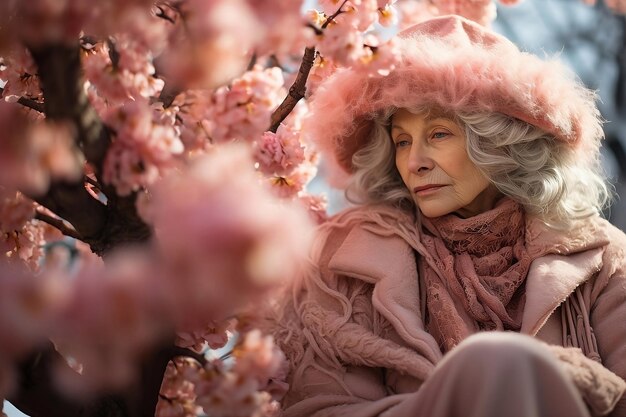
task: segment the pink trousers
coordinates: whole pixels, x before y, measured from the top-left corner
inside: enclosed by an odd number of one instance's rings
[[[428,380],[415,395],[383,413],[380,417],[589,417],[590,413],[576,388],[566,375],[555,358],[545,346],[530,337],[514,333],[486,332],[471,336],[444,357]]]

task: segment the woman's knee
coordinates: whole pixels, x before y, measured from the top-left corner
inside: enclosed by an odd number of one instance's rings
[[[480,363],[487,362],[492,366],[498,363],[508,364],[512,362],[522,362],[533,361],[546,362],[552,364],[557,364],[556,360],[545,344],[529,336],[511,332],[480,332],[469,337],[456,347],[449,354],[449,359],[453,360],[457,357],[464,362],[476,362]]]

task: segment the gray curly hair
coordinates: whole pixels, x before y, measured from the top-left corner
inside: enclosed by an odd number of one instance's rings
[[[573,148],[533,125],[500,113],[487,113],[465,114],[457,113],[454,120],[465,130],[468,157],[498,190],[521,204],[529,215],[537,217],[551,228],[570,229],[577,221],[599,213],[609,204],[613,194],[601,165],[599,153],[583,160],[577,156]],[[389,132],[390,119],[397,109],[393,107],[377,117],[367,143],[354,154],[352,160],[355,171],[346,190],[346,197],[350,202],[358,204],[387,204],[407,210],[415,209],[414,203],[395,166],[395,150]],[[428,111],[428,107],[409,110],[416,114]]]

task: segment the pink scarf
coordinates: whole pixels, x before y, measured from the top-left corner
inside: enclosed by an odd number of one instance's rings
[[[424,246],[434,259],[437,269],[433,268],[420,258],[418,265],[426,293],[426,329],[435,337],[444,353],[451,349],[469,335],[482,330],[508,330],[519,331],[525,299],[525,281],[532,259],[525,246],[525,235],[524,212],[519,204],[508,198],[502,198],[494,209],[467,219],[460,218],[452,214],[432,219],[422,218]]]

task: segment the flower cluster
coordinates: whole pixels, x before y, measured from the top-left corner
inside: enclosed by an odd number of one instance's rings
[[[202,317],[221,321],[273,288],[295,276],[301,259],[306,255],[309,222],[303,213],[277,201],[262,187],[247,148],[243,144],[215,147],[209,156],[198,158],[183,172],[170,175],[151,188],[150,193],[140,206],[142,215],[155,229],[155,245],[162,260],[161,272],[171,287],[170,291],[178,305],[174,309],[179,313],[179,326],[185,326],[189,317]]]
[[[0,124],[3,128],[0,134],[0,184],[13,188],[20,189],[37,195],[45,192],[52,178],[74,180],[80,177],[82,169],[82,161],[74,145],[72,130],[68,124],[58,123],[37,123],[33,125],[18,103],[11,103],[0,101]]]
[[[6,397],[15,386],[13,363],[29,353],[33,346],[45,340],[45,335],[57,310],[62,297],[53,282],[47,278],[33,276],[23,264],[3,260],[0,264],[0,398]]]
[[[275,345],[271,336],[263,336],[257,329],[243,334],[232,352],[232,360],[229,364],[219,360],[210,360],[203,366],[189,358],[178,358],[168,366],[161,390],[161,397],[155,414],[159,417],[178,417],[195,416],[198,412],[217,417],[278,417],[280,408],[278,402],[284,395],[288,387],[286,383],[287,363],[282,353]]]
[[[82,30],[86,31],[91,35],[98,36],[111,33],[125,27],[133,19],[128,17],[141,13],[149,12],[152,4],[152,0],[106,0],[95,3],[85,0],[67,0],[63,1],[49,0],[32,0],[27,2],[19,1],[4,1],[0,6],[0,16],[3,16],[3,27],[8,35],[14,37],[27,44],[35,46],[58,43],[71,43],[76,41]]]
[[[493,0],[433,0],[432,3],[438,10],[438,14],[442,15],[449,14],[455,14],[460,15],[486,26],[490,24],[496,17],[496,7]]]
[[[304,147],[300,140],[300,136],[298,132],[283,124],[281,124],[276,133],[270,132],[265,132],[255,143],[255,159],[259,165],[260,171],[266,175],[286,175],[293,171],[295,167],[301,164],[305,160]]]
[[[119,195],[126,195],[152,184],[165,172],[176,165],[176,156],[183,153],[184,147],[180,139],[172,117],[160,111],[158,106],[150,106],[146,100],[135,100],[107,110],[104,116],[105,123],[114,131],[113,139],[106,156],[104,166],[104,181],[115,186]]]
[[[166,339],[171,323],[163,319],[168,313],[164,300],[163,288],[155,278],[155,262],[150,253],[129,248],[110,255],[105,264],[98,262],[84,262],[68,281],[68,269],[47,268],[45,275],[50,279],[56,277],[65,295],[62,305],[51,324],[49,331],[58,350],[77,364],[82,377],[78,379],[75,373],[64,367],[57,370],[56,377],[58,385],[70,394],[80,396],[111,389],[118,389],[135,380],[143,353]]]
[[[127,35],[119,35],[114,42],[98,42],[83,54],[83,64],[86,80],[85,88],[92,103],[99,113],[104,113],[107,107],[129,100],[148,98],[157,95],[163,88],[164,84],[163,80],[154,77],[155,69],[151,61],[151,54],[144,44],[138,42],[135,38],[131,38]],[[111,59],[112,55],[116,57],[116,63]]]
[[[236,323],[234,319],[229,319],[221,322],[216,322],[202,323],[198,330],[192,330],[184,331],[180,329],[194,329],[197,327],[190,325],[184,325],[179,327],[177,334],[176,345],[184,348],[188,348],[201,353],[207,345],[211,349],[218,349],[224,347],[227,343],[231,334],[233,333]],[[197,321],[199,318],[191,318]]]
[[[257,55],[273,54],[280,57],[287,56],[292,54],[301,55],[305,47],[312,42],[313,35],[313,31],[305,25],[306,22],[301,13],[302,2],[291,0],[273,0],[269,8],[266,0],[247,0],[247,2],[256,15],[257,19],[262,25],[264,30],[263,35],[259,39],[263,39],[263,41],[257,41],[254,49]]]
[[[174,28],[170,34],[168,47],[159,58],[159,70],[169,82],[184,88],[212,88],[222,85],[243,72],[249,59],[249,55],[257,41],[263,39],[263,28],[245,0],[187,0],[174,6],[163,5],[161,9],[174,21]]]
[[[258,65],[244,73],[241,77],[234,80],[229,87],[219,87],[212,96],[207,115],[207,130],[212,142],[217,143],[235,140],[240,140],[251,142],[260,137],[270,124],[270,117],[273,111],[285,97],[284,80],[282,72],[278,67],[264,69]]]
[[[3,97],[8,101],[15,101],[20,97],[29,98],[38,101],[42,101],[42,94],[39,83],[39,78],[37,74],[37,69],[30,54],[26,48],[22,46],[20,47],[16,46],[10,52],[0,59],[0,79],[6,81],[4,88]]]
[[[21,193],[14,191],[10,191],[0,186],[0,257],[4,257],[5,260],[10,260],[23,262],[33,270],[37,269],[42,253],[41,245],[43,242],[43,230],[36,225],[33,221],[35,214],[36,204],[30,200],[25,198]]]
[[[386,74],[393,69],[399,57],[398,51],[393,41],[382,43],[374,32],[369,31],[374,22],[378,22],[384,25],[393,25],[396,21],[396,12],[392,5],[394,1],[376,0],[357,0],[347,1],[325,0],[320,2],[321,12],[315,11],[308,13],[313,25],[319,27],[316,46],[324,61],[318,61],[318,63],[331,61],[334,65],[355,67],[374,73]]]

